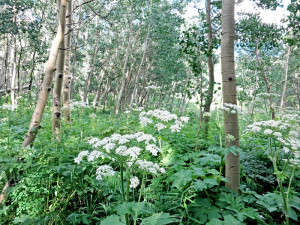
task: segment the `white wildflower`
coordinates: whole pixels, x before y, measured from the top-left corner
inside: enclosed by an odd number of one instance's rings
[[[74,160],[75,163],[80,164],[80,163],[83,159],[83,157],[88,155],[89,153],[89,151],[81,151],[78,155]]]
[[[267,128],[264,132],[265,135],[269,135],[272,134],[272,130],[268,129]]]
[[[134,159],[136,159],[140,154],[142,150],[141,148],[134,146],[127,149],[128,156],[129,155]]]
[[[96,179],[98,180],[102,180],[103,178],[103,176],[110,176],[115,174],[115,170],[114,172],[113,169],[111,166],[107,165],[103,165],[103,166],[98,167],[96,171]]]
[[[211,113],[209,112],[204,112],[203,116],[206,117],[210,117],[211,115]]]
[[[257,132],[261,131],[261,128],[257,126],[253,126],[251,129],[251,131],[256,133]]]
[[[230,134],[227,134],[226,138],[228,142],[231,142],[236,140],[234,136]]]
[[[283,147],[284,152],[287,153],[290,151],[287,147]]]
[[[289,134],[291,136],[296,138],[300,135],[295,131],[290,131]]]
[[[154,122],[152,120],[146,117],[140,117],[140,122],[138,122],[142,125],[147,126],[148,124],[152,124]]]
[[[157,129],[159,131],[166,128],[166,125],[165,125],[161,123],[157,123],[155,126]]]
[[[91,152],[87,157],[88,161],[93,161],[103,155],[103,153],[97,150],[95,150]]]
[[[189,119],[189,117],[180,117],[180,120],[185,123],[188,123]]]
[[[146,146],[146,150],[150,152],[152,155],[157,156],[158,152],[161,152],[161,149],[155,145],[154,144],[150,144]]]
[[[277,137],[282,137],[282,134],[279,132],[274,132],[273,135]]]
[[[108,151],[109,151],[116,147],[116,144],[112,143],[109,143],[105,145],[104,144],[103,149],[104,149]]]
[[[94,119],[98,116],[94,113],[93,113],[88,116],[92,119]]]
[[[123,156],[128,156],[127,147],[125,146],[120,146],[115,150],[116,154]]]
[[[134,176],[134,177],[130,179],[130,188],[136,188],[140,183],[139,179],[137,178],[139,177]]]
[[[115,134],[111,135],[112,136],[108,139],[112,142],[118,141],[121,137],[121,135],[119,134]]]

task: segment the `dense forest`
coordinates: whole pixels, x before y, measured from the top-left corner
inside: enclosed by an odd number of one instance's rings
[[[218,225],[260,224],[264,225],[299,224],[300,205],[300,0],[83,0],[0,0],[0,224],[89,224],[112,225],[195,225],[199,224]],[[265,20],[266,12],[276,16],[270,22]]]

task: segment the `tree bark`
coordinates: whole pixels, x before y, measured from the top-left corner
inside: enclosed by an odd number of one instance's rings
[[[94,108],[98,105],[101,94],[102,82],[102,81],[105,73],[103,68],[100,73],[99,83],[98,86],[96,94],[94,98],[93,105]]]
[[[59,12],[59,19],[56,37],[55,38],[52,44],[44,78],[36,107],[34,111],[30,125],[22,146],[25,147],[29,145],[32,145],[36,137],[38,132],[41,128],[40,124],[42,117],[47,101],[51,88],[53,76],[54,71],[59,47],[64,35],[65,20],[66,14],[66,10],[67,0],[62,0],[60,5]]]
[[[5,92],[6,100],[6,104],[8,101],[8,97],[7,84],[8,80],[7,77],[7,73],[9,66],[8,67],[9,63],[9,36],[7,35],[6,49],[5,58],[4,65],[5,63],[4,72],[4,84]]]
[[[70,97],[70,85],[71,81],[70,68],[70,62],[71,44],[72,24],[72,0],[69,0],[67,4],[67,8],[66,13],[67,17],[66,22],[66,29],[65,46],[66,50],[65,55],[64,74],[63,79],[63,98],[64,118],[66,122],[66,123],[71,124],[71,118]]]
[[[287,87],[288,72],[289,68],[289,59],[291,51],[291,47],[289,46],[288,45],[287,60],[286,58],[285,73],[285,77],[282,93],[281,98],[279,111],[281,112],[283,107],[285,107],[285,99]]]
[[[251,107],[250,111],[251,119],[253,119],[255,102],[257,89],[258,82],[257,71],[257,67],[255,70],[255,87],[254,85],[252,96]]]
[[[131,99],[130,100],[130,104],[129,108],[132,109],[132,104],[134,99],[136,99],[137,87],[141,71],[141,70],[146,58],[146,54],[147,52],[149,39],[151,27],[152,15],[152,0],[150,0],[150,8],[149,21],[148,26],[147,33],[144,45],[144,49],[141,61],[139,65],[139,67],[137,73],[135,77],[134,86],[132,93]]]
[[[271,94],[271,87],[267,78],[265,74],[265,72],[261,62],[259,58],[259,55],[258,42],[256,48],[255,52],[256,56],[256,57],[261,73],[262,76],[265,84],[266,86],[267,92],[269,95],[269,100],[271,116],[272,119],[275,119],[275,112],[274,105]]]
[[[16,104],[15,99],[15,84],[17,65],[17,58],[16,60],[17,54],[17,48],[16,39],[16,35],[13,35],[13,40],[14,48],[13,46],[11,55],[13,64],[12,68],[11,83],[11,93],[10,91],[11,97],[11,104],[14,105]],[[16,15],[15,13],[14,20],[15,22]]]
[[[57,140],[60,140],[60,129],[61,117],[62,113],[61,110],[62,102],[61,104],[62,96],[62,90],[64,75],[65,55],[65,34],[66,26],[62,27],[62,33],[63,33],[61,42],[59,48],[56,64],[57,71],[56,72],[54,85],[53,96],[53,104],[52,125],[52,131],[53,137],[54,135]],[[61,0],[57,2],[59,3],[58,8],[60,8]],[[64,24],[66,23],[66,19],[64,17]]]
[[[130,14],[130,18],[129,33],[128,41],[125,58],[124,64],[122,70],[122,76],[121,85],[117,101],[115,109],[115,115],[118,116],[119,114],[121,103],[121,99],[122,101],[123,93],[125,88],[126,74],[127,76],[126,69],[127,67],[129,54],[131,41],[132,31],[133,12],[133,0],[131,0]]]
[[[94,50],[91,64],[89,70],[87,81],[85,87],[84,95],[83,97],[83,101],[87,103],[87,98],[89,90],[94,73],[94,69],[96,62],[96,58],[99,51],[99,45],[100,39],[100,35],[99,35],[96,41],[96,44]]]
[[[208,55],[207,59],[209,76],[209,81],[208,92],[206,98],[206,100],[204,106],[204,113],[206,112],[210,112],[210,110],[213,98],[214,88],[215,81],[214,80],[214,67],[212,51],[213,50],[212,45],[213,38],[212,33],[211,13],[211,0],[206,0],[206,21],[208,25]],[[204,119],[205,132],[205,136],[207,136],[208,130],[209,129],[208,124],[210,117],[206,116]]]
[[[187,76],[186,81],[184,94],[183,101],[181,107],[181,115],[182,117],[184,113],[184,109],[187,96],[187,91],[189,79],[190,73],[190,71],[187,71]]]
[[[226,103],[237,104],[236,81],[235,71],[234,50],[235,24],[234,14],[235,8],[235,0],[222,0],[222,27],[221,50],[221,68],[222,76],[223,98],[223,102]],[[229,153],[226,157],[226,177],[229,182],[226,182],[226,187],[238,192],[240,187],[240,161],[238,152],[236,155]],[[226,111],[224,111],[224,119],[225,137],[228,135],[232,135],[235,140],[229,141],[227,137],[225,139],[226,147],[234,146],[239,147],[239,133],[238,118],[237,114],[230,114]]]

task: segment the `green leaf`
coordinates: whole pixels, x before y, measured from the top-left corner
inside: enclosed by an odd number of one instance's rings
[[[205,224],[208,225],[223,225],[224,224],[223,221],[222,221],[218,219],[215,218],[213,219],[207,223]]]
[[[144,219],[143,220],[141,224],[142,225],[163,225],[177,222],[180,220],[177,217],[177,215],[171,215],[168,213],[156,213],[151,216]],[[112,225],[111,223],[110,225]]]
[[[289,217],[294,220],[297,221],[298,221],[298,217],[296,211],[292,208],[290,206],[288,213]]]
[[[192,181],[192,170],[183,170],[183,169],[179,171],[171,176],[170,179],[174,181],[172,185],[172,187],[175,187],[179,189],[184,186],[189,182]]]
[[[197,192],[198,190],[203,191],[205,189],[207,189],[207,184],[205,184],[202,180],[198,180],[192,184],[194,184],[194,187]]]
[[[206,224],[209,221],[215,218],[222,218],[221,213],[221,209],[217,207],[212,205],[210,201],[207,199],[202,199],[198,198],[196,201],[196,203],[191,205],[190,207],[190,211],[192,212],[194,217],[199,220],[202,224]]]
[[[138,215],[141,213],[151,214],[155,212],[154,211],[153,209],[149,207],[150,203],[142,202],[141,203],[135,202],[126,202],[122,204],[121,204],[116,207],[116,211],[118,215],[122,216],[126,214],[128,214],[135,215],[137,211]]]
[[[26,215],[22,215],[24,214],[20,215],[19,217],[15,217],[14,221],[13,222],[14,224],[23,223],[29,220],[30,220],[30,216]]]
[[[110,215],[112,216],[109,216],[102,221],[101,224],[102,225],[125,225],[125,224],[121,222],[119,216],[115,215]]]
[[[243,225],[243,223],[242,223],[236,219],[231,215],[228,215],[224,216],[224,225]]]

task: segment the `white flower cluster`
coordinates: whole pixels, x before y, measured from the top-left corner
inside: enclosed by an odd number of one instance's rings
[[[220,109],[221,109],[228,112],[228,113],[235,114],[238,112],[240,114],[244,114],[244,113],[241,107],[238,106],[234,104],[228,103],[224,103],[223,106],[220,107]]]
[[[139,179],[137,178],[139,177],[134,176],[134,177],[130,179],[130,188],[136,188],[140,183]]]
[[[9,118],[7,117],[5,118],[0,119],[1,124],[3,122],[5,122],[9,120]]]
[[[139,118],[139,123],[142,125],[146,126],[150,124],[154,123],[153,118],[157,119],[162,121],[158,123],[153,126],[159,131],[167,128],[167,125],[161,122],[169,122],[173,120],[174,120],[174,124],[170,126],[170,130],[173,132],[180,132],[184,125],[183,123],[188,123],[189,119],[189,117],[180,117],[180,118],[175,114],[173,114],[166,110],[154,109],[156,110],[151,110],[147,112],[144,111],[140,113]],[[152,116],[152,119],[148,118]]]
[[[291,124],[285,122],[281,120],[276,121],[274,120],[270,120],[266,121],[255,122],[252,124],[247,126],[245,133],[254,132],[252,133],[257,133],[263,130],[265,130],[262,132],[266,135],[270,135],[272,134],[278,137],[283,135],[279,132],[277,132],[273,133],[273,130],[277,130],[284,131],[284,132],[289,128],[291,127]]]
[[[159,167],[159,165],[150,161],[141,160],[137,160],[136,163],[140,169],[156,175],[159,173],[166,173],[165,169],[161,167]]]
[[[158,90],[159,88],[159,87],[152,85],[148,86],[144,88],[147,89],[150,90],[148,89]]]
[[[89,151],[84,150],[86,151],[81,151],[78,155],[74,160],[75,163],[80,164],[80,163],[83,159],[84,156],[88,156],[89,152]]]
[[[103,176],[111,176],[115,174],[115,172],[111,166],[107,165],[103,165],[103,166],[98,167],[96,171],[96,179],[98,180],[102,180],[103,178]]]
[[[135,159],[141,154],[142,150],[140,147],[135,146],[131,147],[127,147],[127,146],[123,144],[126,144],[132,141],[135,141],[140,143],[143,142],[146,144],[145,150],[151,153],[152,155],[157,156],[160,151],[161,153],[161,149],[154,144],[149,142],[153,142],[156,143],[156,140],[152,135],[146,134],[143,132],[138,132],[134,134],[119,135],[121,134],[114,134],[101,140],[97,138],[93,138],[88,141],[88,143],[92,145],[95,149],[101,147],[107,151],[105,152],[110,152],[114,149],[114,153],[120,156],[129,156],[134,159]]]
[[[145,108],[141,107],[138,107],[131,110],[135,111],[141,111]]]
[[[261,93],[257,94],[257,97],[261,97],[266,98],[271,96],[272,97],[280,97],[280,95],[276,93]]]
[[[88,161],[92,161],[100,157],[103,157],[122,162],[126,162],[128,167],[137,167],[140,169],[152,174],[165,173],[165,169],[158,166],[158,164],[148,161],[138,159],[141,154],[148,151],[151,155],[156,156],[162,151],[160,148],[155,145],[156,139],[152,135],[146,134],[143,132],[138,132],[134,134],[119,135],[121,134],[114,134],[109,137],[106,137],[101,140],[97,138],[91,138],[87,143],[100,150],[95,150],[90,153],[88,151],[84,151],[80,152],[78,156],[74,159],[75,163],[79,164],[83,159],[83,157],[87,157]],[[112,175],[115,173],[110,166],[102,166],[97,169],[96,175],[98,180],[102,180],[102,177]],[[132,188],[138,186],[139,182],[135,179],[132,183]],[[140,145],[144,145],[144,147],[132,146],[135,144]],[[131,146],[126,146],[125,144],[130,145]]]
[[[89,116],[92,120],[93,119],[97,118],[97,115],[94,113],[90,113],[92,114],[89,114]]]
[[[16,105],[2,104],[4,105],[0,106],[0,109],[4,110],[13,111],[14,111],[19,107]]]
[[[76,107],[81,108],[89,108],[90,106],[84,102],[80,101],[75,101],[70,103],[70,108],[73,109]]]
[[[211,113],[209,112],[204,112],[203,116],[206,117],[210,117],[211,115]]]
[[[282,116],[282,120],[290,122],[294,121],[297,122],[300,120],[300,113],[298,112],[287,112],[289,113],[284,113]]]
[[[290,153],[294,156],[289,161],[291,164],[296,165],[300,167],[300,162],[299,158],[300,154],[300,141],[298,132],[297,132],[293,130],[289,131],[292,127],[292,125],[282,120],[275,121],[273,120],[268,120],[270,121],[266,121],[256,122],[251,125],[247,126],[246,130],[244,131],[247,133],[259,133],[273,138],[281,143],[283,147],[284,152],[286,153]]]
[[[85,150],[86,151],[81,151],[78,155],[74,160],[75,163],[80,164],[83,159],[83,157],[85,157],[86,155],[88,162],[93,161],[98,158],[102,156],[104,157],[108,156],[107,155],[97,150],[93,150],[90,154],[89,151]]]

